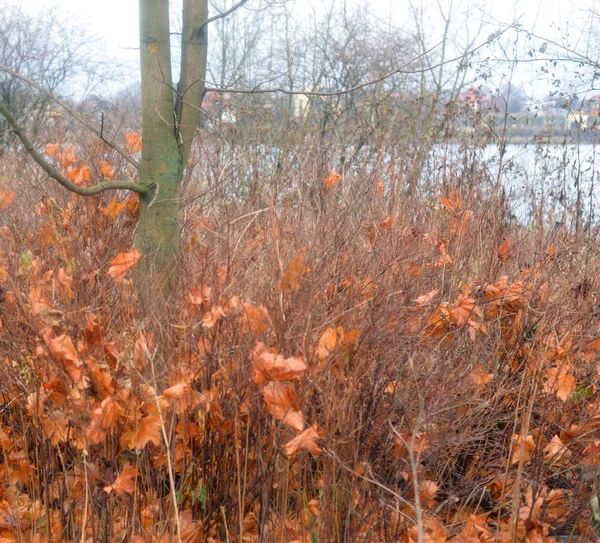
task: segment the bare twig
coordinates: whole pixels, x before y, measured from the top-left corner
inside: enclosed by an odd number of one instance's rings
[[[5,117],[14,132],[22,143],[26,150],[39,166],[45,171],[47,175],[55,180],[64,187],[77,194],[84,196],[89,196],[99,194],[107,190],[115,190],[124,189],[132,191],[142,195],[148,194],[151,189],[147,186],[137,183],[129,181],[120,181],[102,182],[90,187],[80,187],[64,176],[55,168],[38,152],[6,105],[0,100],[0,114]]]
[[[240,1],[227,10],[207,19],[200,28],[200,30],[204,29],[207,25],[215,21],[226,17],[235,11],[240,8],[250,0],[240,0]]]
[[[114,150],[130,164],[139,170],[139,164],[123,149],[112,141],[106,139],[101,132],[73,108],[54,94],[53,92],[45,88],[33,80],[14,70],[4,65],[0,64],[0,72],[5,72],[21,80],[45,95],[66,111],[89,130],[103,141],[103,142]]]
[[[498,32],[476,47],[471,50],[451,59],[446,60],[426,68],[409,69],[409,66],[418,60],[428,55],[438,47],[443,44],[443,40],[399,67],[379,77],[343,90],[325,92],[317,91],[292,91],[281,87],[275,88],[261,89],[257,86],[252,89],[228,88],[207,87],[206,91],[225,93],[250,94],[279,93],[289,95],[299,95],[310,96],[331,97],[349,94],[384,81],[398,74],[409,74],[422,73],[426,71],[431,71],[444,65],[463,60],[468,56],[474,53],[502,35],[517,24],[516,22]]]

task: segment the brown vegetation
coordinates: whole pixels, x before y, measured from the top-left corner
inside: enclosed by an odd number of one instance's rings
[[[138,210],[136,196],[107,194],[92,200],[66,193],[42,180],[16,147],[2,156],[1,215],[0,268],[1,436],[0,541],[290,541],[425,541],[430,542],[553,541],[553,534],[579,534],[579,540],[594,540],[589,502],[597,488],[596,467],[600,458],[599,338],[597,298],[600,264],[595,242],[560,230],[550,238],[541,226],[529,230],[509,220],[509,205],[498,190],[484,189],[475,163],[422,190],[404,190],[411,173],[399,166],[400,159],[354,162],[342,171],[332,171],[340,151],[335,144],[310,137],[291,143],[270,175],[262,173],[267,145],[249,145],[231,161],[221,159],[218,136],[205,136],[191,154],[204,167],[193,176],[204,181],[202,195],[189,179],[182,208],[183,250],[177,302],[171,313],[157,313],[151,296],[139,295],[130,281],[140,254],[131,250]],[[65,145],[46,149],[50,159],[77,183],[106,180],[129,167],[123,159],[82,135],[76,149]]]

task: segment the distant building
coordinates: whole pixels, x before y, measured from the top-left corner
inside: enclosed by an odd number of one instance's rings
[[[490,108],[493,104],[489,97],[487,97],[478,87],[472,87],[467,90],[460,93],[457,98],[459,102],[468,105],[472,110],[476,112]]]
[[[202,104],[202,109],[208,118],[209,122],[218,121],[222,123],[233,124],[236,122],[235,103],[233,96],[229,93],[222,94],[214,91],[210,91],[205,94]]]
[[[585,130],[587,127],[588,118],[588,114],[580,110],[576,110],[567,112],[565,119],[565,128],[568,130]]]

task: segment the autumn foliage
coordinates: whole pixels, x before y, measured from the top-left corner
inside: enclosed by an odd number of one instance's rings
[[[503,203],[460,182],[434,195],[400,198],[388,190],[394,180],[390,170],[343,174],[308,166],[299,175],[314,188],[315,199],[258,207],[256,203],[224,201],[186,216],[179,288],[172,313],[161,313],[133,287],[132,276],[144,255],[131,247],[140,204],[127,193],[107,194],[92,200],[51,190],[39,195],[10,184],[0,185],[1,238],[0,243],[0,446],[0,541],[185,541],[337,541],[463,543],[524,541],[552,542],[558,534],[576,534],[581,541],[595,539],[589,503],[597,489],[600,454],[600,320],[595,306],[600,272],[593,242],[564,233],[546,245],[544,234],[496,219]],[[99,147],[82,156],[73,147],[53,144],[45,151],[76,184],[110,180],[127,166]],[[16,154],[3,157],[5,167],[20,171]],[[139,135],[126,135],[131,153],[139,151]]]

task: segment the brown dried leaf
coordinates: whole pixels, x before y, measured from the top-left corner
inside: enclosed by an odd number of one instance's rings
[[[295,391],[293,385],[286,385],[275,381],[271,381],[264,386],[262,390],[263,397],[271,414],[278,420],[282,420],[282,422],[291,428],[299,432],[303,430],[305,425],[302,411],[295,407],[296,399]]]
[[[309,451],[312,455],[318,455],[323,451],[318,444],[318,440],[326,436],[324,432],[316,423],[300,433],[285,445],[286,454],[289,459],[294,458],[300,451],[305,450]]]
[[[292,357],[285,359],[281,354],[277,354],[272,350],[267,349],[263,343],[259,342],[251,355],[253,373],[252,380],[257,384],[263,384],[269,381],[298,380],[303,377],[307,368],[306,363],[300,358],[296,357]]]
[[[104,491],[109,494],[114,491],[117,496],[122,496],[125,494],[133,494],[136,486],[135,480],[138,474],[137,469],[131,466],[126,466],[120,473],[112,484],[112,485],[104,487]]]
[[[124,252],[120,253],[111,261],[111,267],[109,268],[108,273],[116,282],[121,282],[129,270],[133,268],[141,257],[141,252],[137,249],[135,249],[128,253]]]

